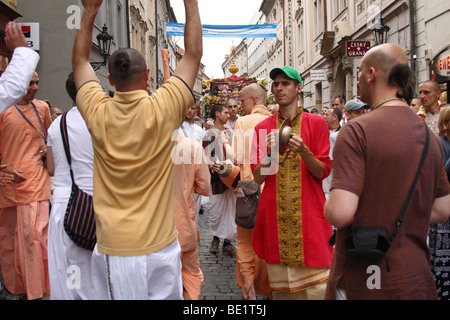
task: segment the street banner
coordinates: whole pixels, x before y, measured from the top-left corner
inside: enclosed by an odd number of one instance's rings
[[[276,31],[276,24],[263,24],[261,25],[203,25],[203,37],[233,38],[269,38],[277,36]],[[167,22],[166,27],[167,32],[165,33],[169,36],[184,36],[184,24],[179,23]]]

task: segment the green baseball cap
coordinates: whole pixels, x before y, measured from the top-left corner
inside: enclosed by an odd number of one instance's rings
[[[302,79],[298,71],[292,67],[289,66],[285,66],[281,68],[274,68],[270,73],[270,77],[273,81],[275,77],[275,76],[279,74],[279,73],[283,73],[291,79],[299,81],[300,84],[302,84]]]

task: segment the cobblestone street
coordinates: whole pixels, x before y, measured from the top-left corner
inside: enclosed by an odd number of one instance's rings
[[[221,241],[218,254],[214,255],[209,252],[210,244],[212,240],[212,236],[209,225],[209,219],[208,210],[205,210],[204,213],[199,215],[199,225],[200,241],[199,252],[200,264],[204,277],[204,282],[202,290],[202,300],[242,300],[243,298],[240,288],[236,285],[235,278],[235,257],[231,257],[227,255],[222,255],[222,241]],[[236,241],[232,241],[233,246],[236,246]]]

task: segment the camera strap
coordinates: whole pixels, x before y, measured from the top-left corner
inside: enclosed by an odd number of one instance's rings
[[[419,167],[412,185],[405,202],[403,206],[400,214],[396,221],[396,226],[392,235],[390,238],[391,242],[394,241],[395,237],[397,236],[398,230],[403,224],[405,215],[413,196],[414,191],[416,187],[420,174],[428,153],[430,141],[430,135],[428,127],[424,121],[426,136],[426,140],[421,160],[420,159]]]
[[[45,128],[44,126],[34,103],[31,101],[32,106],[38,119],[44,134],[41,133],[31,122],[25,115],[18,107],[16,103],[15,106],[15,107],[25,120],[37,131],[44,141],[46,145],[47,144],[47,140],[45,136]]]

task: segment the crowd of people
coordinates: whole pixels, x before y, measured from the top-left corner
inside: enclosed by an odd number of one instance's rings
[[[288,65],[269,71],[276,105],[265,106],[268,90],[257,82],[241,89],[240,100],[244,115],[238,116],[239,101],[232,99],[213,107],[209,119],[200,125],[195,121],[199,108],[192,92],[202,54],[202,30],[197,0],[186,0],[185,53],[172,75],[166,75],[164,86],[151,94],[147,92],[148,68],[142,55],[134,49],[118,49],[108,60],[109,81],[116,89],[113,99],[104,92],[89,62],[93,25],[103,0],[85,0],[81,24],[75,39],[72,60],[73,72],[66,78],[66,90],[74,105],[65,114],[48,101],[38,100],[39,78],[35,70],[40,56],[27,47],[20,26],[11,21],[6,28],[6,43],[14,53],[11,63],[0,79],[0,264],[5,294],[23,294],[27,299],[108,300],[160,300],[201,299],[203,279],[198,250],[199,240],[198,219],[206,199],[212,237],[209,254],[223,254],[236,258],[236,281],[245,300],[256,300],[258,295],[277,300],[368,299],[448,299],[450,295],[449,241],[450,237],[449,133],[450,107],[440,105],[440,86],[431,80],[421,84],[417,108],[406,52],[395,44],[384,44],[371,49],[361,61],[360,98],[346,101],[340,96],[333,97],[331,106],[323,106],[321,115],[309,112],[300,105],[303,81],[298,71]],[[96,246],[91,250],[81,247],[69,238],[64,221],[66,212],[73,202],[74,183],[92,198],[96,224]],[[347,252],[353,231],[365,228],[385,230],[389,245],[381,257],[351,255]],[[237,202],[257,199],[257,215],[252,225],[237,223]],[[379,250],[380,239],[371,233],[362,246]],[[258,186],[251,194],[244,193],[243,182]],[[405,217],[396,221],[406,200]]]

